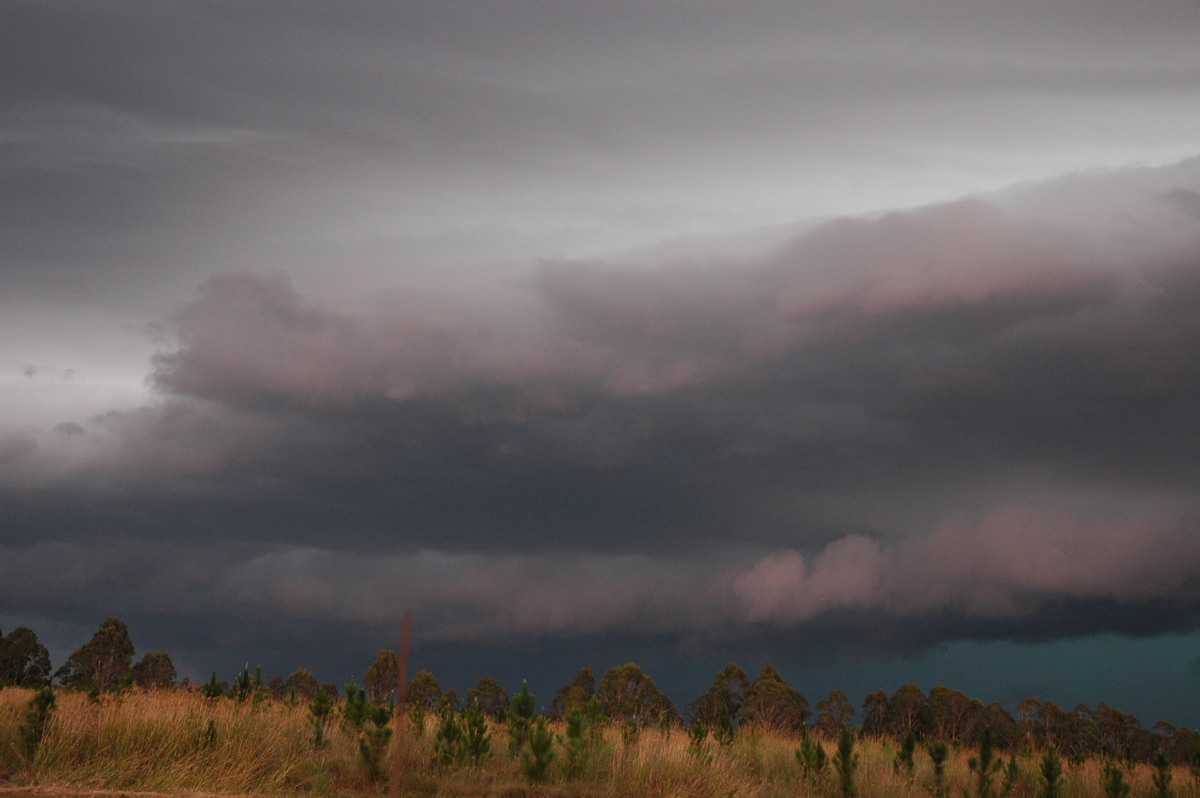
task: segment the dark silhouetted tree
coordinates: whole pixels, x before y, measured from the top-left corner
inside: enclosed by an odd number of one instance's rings
[[[35,633],[27,627],[19,626],[7,635],[0,637],[0,686],[38,687],[49,683],[51,672],[51,664],[47,649],[39,642]]]
[[[746,691],[744,700],[739,713],[741,722],[765,729],[780,731],[802,731],[810,714],[806,698],[798,691],[792,689],[773,666],[767,665]]]
[[[379,651],[373,663],[368,668],[365,675],[365,684],[371,703],[380,706],[387,704],[393,699],[398,680],[398,664],[395,652],[387,649]]]
[[[594,675],[590,668],[584,666],[577,673],[572,682],[559,688],[551,704],[550,714],[557,718],[565,718],[573,711],[585,711],[588,704],[595,694],[596,683]]]
[[[887,725],[888,697],[884,691],[880,690],[867,695],[863,704],[863,718],[862,733],[867,736],[879,737],[888,733]]]
[[[690,717],[703,723],[706,727],[715,728],[721,723],[722,716],[727,713],[730,718],[736,717],[740,709],[750,682],[743,669],[735,663],[729,662],[716,674],[713,684],[708,688],[687,707],[687,713]]]
[[[928,697],[930,729],[932,736],[950,742],[961,742],[973,737],[974,726],[979,722],[982,710],[982,706],[959,691],[938,685],[931,690]]]
[[[1001,705],[996,701],[984,708],[982,724],[993,732],[996,746],[1003,750],[1009,750],[1016,746],[1020,736],[1020,732],[1012,715]]]
[[[312,700],[321,685],[313,673],[309,669],[301,668],[290,674],[284,683],[284,690],[287,695],[299,701],[307,702]]]
[[[94,687],[102,693],[118,687],[131,671],[134,649],[125,623],[115,618],[107,618],[90,640],[82,647],[73,653],[55,675],[63,685],[74,687]]]
[[[429,670],[421,670],[415,674],[409,682],[405,690],[403,704],[408,707],[421,706],[427,709],[437,708],[443,699],[443,692],[436,678]]]
[[[887,713],[887,727],[890,734],[897,737],[902,737],[908,734],[912,734],[919,739],[927,735],[929,728],[929,707],[927,698],[922,690],[913,684],[903,684],[889,699]]]
[[[490,676],[483,676],[474,688],[467,691],[467,706],[476,708],[487,717],[496,720],[501,720],[506,717],[510,706],[510,701],[506,690],[495,682]]]
[[[654,723],[678,721],[678,715],[672,703],[655,685],[651,678],[635,663],[629,663],[611,668],[603,674],[597,694],[603,706],[605,715],[611,719],[619,721],[633,721],[642,725]]]
[[[840,689],[835,689],[824,699],[817,703],[818,716],[813,729],[828,738],[833,739],[839,736],[842,730],[852,723],[855,712],[852,704],[847,696]]]
[[[1138,720],[1133,716],[1108,706],[1101,701],[1094,714],[1097,739],[1102,750],[1115,757],[1125,757],[1136,744],[1140,727]]]
[[[138,663],[133,666],[133,676],[136,683],[140,686],[147,689],[160,688],[170,688],[174,686],[177,674],[169,653],[163,650],[157,650],[146,653]]]

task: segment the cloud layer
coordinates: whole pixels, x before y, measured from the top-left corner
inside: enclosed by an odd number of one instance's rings
[[[164,322],[170,342],[152,363],[153,405],[0,438],[0,480],[6,522],[0,535],[0,599],[6,606],[75,609],[103,594],[117,611],[227,618],[386,626],[414,606],[430,640],[495,640],[509,634],[574,638],[614,633],[696,640],[787,633],[843,646],[853,631],[890,626],[889,646],[922,645],[959,636],[1028,637],[1129,629],[1132,612],[1140,631],[1193,628],[1200,619],[1200,364],[1199,161],[1168,168],[1076,177],[1003,195],[823,223],[769,250],[734,256],[550,262],[483,273],[463,271],[352,291],[305,289],[282,273],[231,272],[210,278]]]

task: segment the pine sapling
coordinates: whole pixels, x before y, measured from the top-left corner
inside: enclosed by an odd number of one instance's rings
[[[355,681],[351,680],[345,684],[346,701],[341,710],[342,717],[340,726],[345,732],[353,734],[361,730],[371,714],[368,710],[369,705],[365,689],[359,686]]]
[[[949,753],[948,745],[942,741],[937,741],[928,745],[927,750],[933,766],[933,795],[937,798],[942,798],[946,795],[945,778],[945,766]]]
[[[1001,785],[1000,794],[1000,798],[1007,798],[1014,788],[1017,780],[1020,776],[1020,769],[1015,754],[1011,754],[1008,762],[1003,771],[1004,777]]]
[[[323,746],[325,741],[325,729],[328,717],[333,708],[333,701],[323,687],[319,687],[315,692],[309,704],[310,722],[314,733],[313,742],[315,747],[319,748]]]
[[[841,798],[857,798],[857,788],[854,783],[854,776],[860,761],[859,755],[854,752],[854,735],[848,727],[844,727],[839,736],[837,751],[832,759],[837,776]]]
[[[1102,785],[1105,798],[1128,798],[1131,792],[1131,786],[1125,779],[1125,773],[1115,762],[1111,761],[1105,764],[1102,779]]]
[[[587,730],[593,746],[598,745],[602,739],[605,726],[607,725],[607,718],[604,712],[603,704],[599,697],[593,695],[589,700],[584,708],[584,712]]]
[[[1172,768],[1170,760],[1163,750],[1159,749],[1151,759],[1151,763],[1155,770],[1152,777],[1156,798],[1169,798],[1172,794],[1170,787],[1172,779]]]
[[[1042,758],[1041,769],[1042,789],[1039,794],[1039,798],[1063,798],[1063,774],[1061,762],[1054,747],[1050,747]]]
[[[254,680],[249,671],[247,663],[242,673],[235,678],[228,691],[227,696],[241,702],[249,698],[254,688]]]
[[[213,700],[220,698],[226,693],[218,679],[215,671],[211,674],[210,678],[200,689],[201,694],[208,699]]]
[[[484,712],[476,706],[470,706],[462,710],[466,756],[476,765],[482,764],[490,755],[490,736]]]
[[[566,735],[564,745],[567,759],[566,764],[567,775],[571,778],[576,778],[582,775],[587,765],[588,753],[588,739],[585,733],[586,717],[579,709],[574,709],[566,717]]]
[[[439,725],[435,735],[433,760],[435,765],[440,768],[445,768],[463,761],[466,756],[466,736],[464,728],[459,722],[457,713],[451,707],[445,706],[439,711]]]
[[[426,709],[424,705],[419,703],[414,703],[409,709],[407,714],[409,719],[413,725],[414,735],[416,739],[421,739],[425,731]]]
[[[556,757],[553,747],[554,735],[547,727],[544,717],[539,716],[530,729],[528,741],[528,750],[522,753],[522,766],[529,779],[534,782],[541,782],[546,780],[549,768]]]
[[[805,732],[802,737],[800,747],[795,753],[796,758],[807,780],[813,785],[817,782],[824,770],[827,763],[827,756],[822,744]]]
[[[636,745],[640,736],[641,726],[636,720],[630,718],[623,723],[621,727],[621,736],[623,745],[627,748]]]
[[[717,725],[713,732],[713,736],[720,746],[725,747],[732,746],[735,736],[735,727],[733,721],[732,714],[728,706],[723,704],[720,715],[718,717]]]
[[[360,760],[364,766],[369,779],[374,783],[383,783],[387,781],[387,769],[385,765],[386,753],[394,731],[390,728],[391,712],[388,707],[368,704],[363,713],[365,718],[372,724],[364,729],[359,739]]]
[[[899,750],[893,761],[893,771],[903,775],[910,784],[914,778],[916,741],[914,736],[909,732],[901,741]]]
[[[528,691],[527,681],[523,681],[521,691],[512,697],[509,719],[510,753],[518,754],[527,743],[536,704],[536,696]]]
[[[990,798],[992,782],[1001,766],[1001,761],[995,755],[994,744],[995,738],[991,730],[985,728],[982,736],[979,755],[975,757],[971,757],[968,762],[969,769],[975,774],[976,779],[975,794],[976,798]]]

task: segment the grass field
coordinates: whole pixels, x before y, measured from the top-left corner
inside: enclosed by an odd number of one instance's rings
[[[81,693],[59,692],[51,722],[32,762],[21,755],[18,732],[34,691],[15,688],[0,689],[0,785],[6,792],[32,795],[160,793],[167,794],[277,795],[296,792],[330,796],[371,793],[405,796],[740,796],[768,798],[841,795],[831,762],[819,776],[806,775],[796,759],[798,739],[782,735],[741,733],[731,747],[719,747],[712,739],[695,748],[684,729],[644,729],[635,740],[625,740],[616,726],[605,728],[589,746],[585,763],[568,777],[561,738],[553,747],[557,757],[544,782],[534,783],[526,775],[519,757],[509,754],[507,729],[498,723],[489,726],[492,753],[482,764],[433,765],[437,719],[430,716],[421,735],[409,724],[388,751],[389,783],[372,783],[359,755],[357,730],[341,728],[334,712],[322,746],[315,747],[308,706],[266,699],[258,701],[209,700],[189,691],[130,692],[94,700]],[[905,798],[935,794],[930,758],[919,750],[912,780],[893,771],[894,742],[867,739],[856,744],[859,761],[854,780],[861,798]],[[1065,765],[1064,795],[1103,796],[1101,759]],[[968,760],[974,750],[952,750],[946,769],[946,796],[975,795]],[[1009,795],[1036,796],[1040,788],[1038,755],[1031,753],[1017,759],[1021,771]],[[1134,798],[1155,795],[1149,765],[1138,765],[1128,774]],[[1196,783],[1186,768],[1175,768],[1171,787],[1173,796],[1200,796]],[[836,745],[823,743],[831,758]]]

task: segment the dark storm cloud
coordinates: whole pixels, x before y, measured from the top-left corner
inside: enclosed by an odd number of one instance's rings
[[[1086,103],[1130,99],[1187,108],[1199,72],[1192,33],[1200,22],[1194,3],[1161,1],[1129,8],[1081,3],[1027,3],[1020,10],[963,9],[959,3],[860,3],[823,7],[767,2],[744,4],[737,15],[721,4],[543,2],[497,5],[359,2],[330,8],[290,3],[15,2],[4,4],[0,69],[6,201],[0,205],[9,291],[129,306],[158,301],[201,275],[226,270],[245,260],[294,269],[434,252],[479,258],[535,253],[530,228],[578,252],[655,236],[653,219],[678,229],[680,215],[718,218],[774,181],[810,180],[858,182],[863,155],[889,169],[928,157],[919,141],[954,151],[965,143],[1068,140],[1078,133],[1063,117],[1106,120],[1085,126],[1100,148],[1149,134],[1155,147],[1180,148],[1157,126]],[[1045,113],[1037,104],[1062,102],[1079,113]],[[1191,122],[1184,113],[1173,130],[1186,142]]]
[[[5,603],[66,605],[100,591],[120,608],[135,608],[147,593],[130,574],[151,573],[158,606],[187,615],[201,604],[224,616],[388,625],[403,606],[418,608],[428,640],[491,640],[508,633],[570,637],[617,632],[704,638],[787,629],[803,640],[841,619],[855,630],[888,623],[897,649],[962,636],[1031,639],[1141,625],[1142,631],[1192,629],[1200,606],[1200,500],[1195,491],[1198,458],[1200,229],[1169,192],[1194,191],[1200,166],[1194,161],[1165,169],[1081,177],[990,200],[971,200],[819,225],[765,256],[645,264],[548,262],[525,274],[458,275],[356,295],[302,292],[283,274],[230,273],[211,278],[167,323],[176,345],[155,359],[159,405],[80,421],[74,433],[6,443]],[[1046,195],[1063,211],[1044,213]]]
[[[208,670],[236,651],[275,650],[281,671],[348,646],[370,657],[407,607],[417,610],[418,636],[475,667],[479,641],[645,658],[674,646],[720,655],[779,647],[802,657],[902,653],[965,637],[1039,641],[1103,631],[1146,635],[1198,626],[1200,397],[1199,163],[1092,175],[884,215],[846,217],[763,232],[771,247],[705,237],[613,258],[583,256],[674,237],[917,203],[1094,165],[1170,162],[1196,150],[1199,8],[1191,0],[1026,2],[985,7],[948,0],[825,4],[584,2],[457,3],[15,2],[0,7],[0,285],[0,607],[9,616],[64,624],[75,647],[89,618],[117,613]],[[144,373],[139,367],[152,337],[160,350]]]

